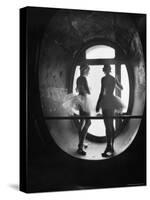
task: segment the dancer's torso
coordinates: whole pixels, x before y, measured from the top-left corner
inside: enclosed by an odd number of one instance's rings
[[[79,93],[79,95],[87,96],[86,95],[86,94],[90,94],[90,92],[88,84],[86,77],[82,76],[80,76],[77,80],[77,89]]]
[[[105,95],[113,95],[114,90],[115,86],[115,78],[114,77],[110,75],[106,75],[103,79],[104,94]]]

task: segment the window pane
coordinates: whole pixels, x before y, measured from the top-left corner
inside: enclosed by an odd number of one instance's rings
[[[129,100],[129,79],[127,69],[125,64],[122,64],[121,67],[121,83],[123,87],[123,90],[121,92],[121,98],[126,107],[123,111],[123,112],[127,112]]]
[[[111,59],[115,58],[115,50],[111,47],[103,45],[97,45],[92,47],[91,47],[86,50],[86,59],[105,59],[110,58],[108,59],[112,58]]]

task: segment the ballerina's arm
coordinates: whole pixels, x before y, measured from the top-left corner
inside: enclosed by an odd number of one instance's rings
[[[115,82],[116,80],[116,86],[119,88],[117,89],[123,90],[123,86],[122,85],[119,81],[117,77],[116,76]]]

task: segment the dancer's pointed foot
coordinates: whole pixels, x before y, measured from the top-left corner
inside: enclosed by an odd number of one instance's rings
[[[109,157],[113,156],[113,152],[105,152],[101,154],[103,158],[104,157]]]
[[[112,146],[110,145],[108,145],[105,150],[101,155],[103,156],[101,157],[109,157],[113,156],[114,152],[114,150]]]
[[[109,157],[109,155],[105,152],[104,151],[101,155],[103,156],[101,157]]]
[[[86,151],[85,151],[81,148],[80,147],[77,151],[78,154],[82,155],[86,155]]]

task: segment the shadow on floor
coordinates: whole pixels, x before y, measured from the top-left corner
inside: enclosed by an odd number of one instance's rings
[[[19,191],[19,185],[17,184],[9,184],[9,187],[13,189],[14,190]]]

